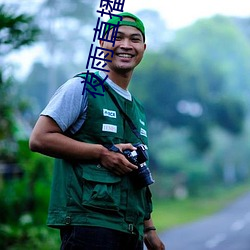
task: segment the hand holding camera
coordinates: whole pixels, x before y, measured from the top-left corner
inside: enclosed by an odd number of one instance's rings
[[[122,152],[119,148],[114,145],[103,145],[109,150],[114,152],[121,153],[125,156],[127,160],[138,167],[138,169],[134,170],[130,173],[129,173],[133,181],[133,182],[138,188],[142,188],[150,185],[154,183],[151,173],[149,169],[146,164],[146,162],[148,159],[148,155],[147,146],[141,143],[138,143],[133,145],[136,149],[137,150],[133,150],[127,149]]]

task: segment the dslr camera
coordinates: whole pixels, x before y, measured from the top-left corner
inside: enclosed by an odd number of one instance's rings
[[[136,144],[132,145],[138,149],[133,151],[129,150],[124,150],[123,153],[126,158],[133,164],[139,167],[138,168],[138,169],[131,172],[131,176],[135,184],[140,188],[142,188],[150,185],[154,183],[155,182],[153,179],[150,171],[146,164],[146,162],[148,159],[148,153],[147,149],[148,149],[146,145],[139,143]]]

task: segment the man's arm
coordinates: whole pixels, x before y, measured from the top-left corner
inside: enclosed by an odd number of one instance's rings
[[[164,250],[165,248],[164,244],[162,242],[158,236],[156,232],[156,228],[154,226],[152,219],[149,219],[144,221],[144,242],[148,250]]]
[[[92,144],[78,141],[64,135],[62,131],[55,121],[51,118],[47,116],[40,116],[32,132],[29,143],[29,146],[32,151],[41,153],[52,157],[61,158],[80,161],[87,160],[96,160],[105,167],[110,170],[119,175],[121,175],[131,171],[138,167],[132,164],[121,154],[110,151],[100,144]],[[129,149],[134,150],[134,147],[130,144],[118,144],[117,147],[122,151],[125,149]]]

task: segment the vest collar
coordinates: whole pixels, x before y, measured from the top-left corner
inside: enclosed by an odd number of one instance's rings
[[[127,90],[125,90],[120,87],[111,80],[112,79],[107,78],[106,82],[108,83],[110,87],[120,95],[126,99],[130,101],[132,101],[132,97],[130,92]],[[99,76],[103,79],[107,76],[106,75],[104,72],[100,71],[98,71]]]

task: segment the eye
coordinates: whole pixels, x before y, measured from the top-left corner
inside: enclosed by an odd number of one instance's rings
[[[134,42],[139,43],[137,42],[141,42],[141,39],[139,38],[132,38],[131,40]]]
[[[118,35],[116,37],[116,41],[121,41],[122,39],[122,37]]]
[[[132,42],[136,42],[137,43],[142,41],[141,37],[137,35],[133,35],[135,36],[131,36],[131,40]]]

